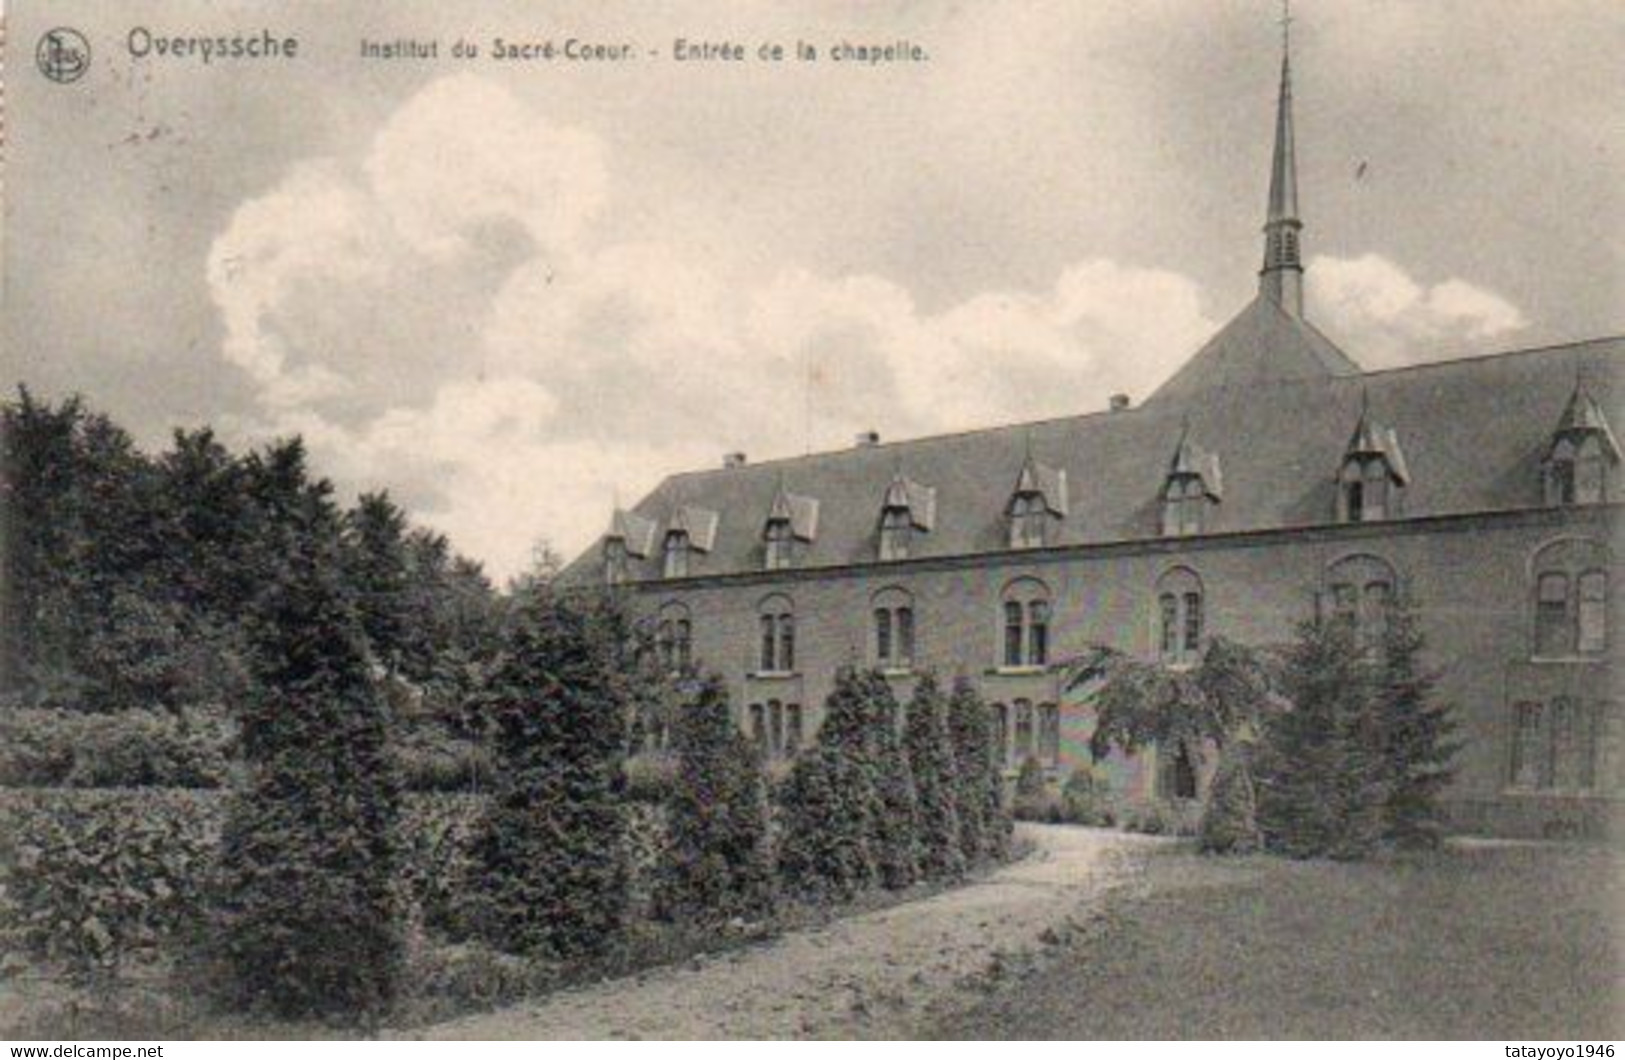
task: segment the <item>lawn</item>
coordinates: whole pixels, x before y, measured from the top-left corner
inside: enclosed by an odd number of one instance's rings
[[[1443,852],[1359,864],[1206,858],[1178,846],[1149,855],[1139,882],[1111,896],[1087,929],[1020,977],[1004,979],[982,1002],[938,1025],[942,1037],[1051,1038],[1420,1038],[1595,1041],[1622,1038],[1620,914],[1625,909],[1624,856],[1608,849],[1576,846],[1454,843]]]

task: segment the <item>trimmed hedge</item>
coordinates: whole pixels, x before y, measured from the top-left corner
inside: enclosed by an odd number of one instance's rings
[[[0,790],[0,946],[5,964],[40,963],[58,966],[79,982],[115,973],[123,962],[154,953],[202,916],[202,901],[213,872],[223,804],[218,794],[179,790],[107,791],[42,790]]]
[[[234,729],[221,713],[191,710],[180,714],[134,709],[104,715],[50,709],[0,710],[0,787],[135,788],[218,788],[227,782],[230,768],[229,753],[235,737]]]

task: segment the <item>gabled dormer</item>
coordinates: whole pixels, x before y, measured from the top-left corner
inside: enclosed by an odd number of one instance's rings
[[[653,521],[616,507],[612,516],[611,526],[603,541],[604,581],[608,584],[621,584],[629,579],[632,560],[646,560],[652,552],[657,525]]]
[[[1554,506],[1603,504],[1609,497],[1612,473],[1621,461],[1620,449],[1601,407],[1591,394],[1582,379],[1578,381],[1553,433],[1542,463],[1542,474],[1546,504]]]
[[[1363,400],[1360,418],[1347,445],[1338,474],[1337,517],[1339,522],[1364,522],[1379,521],[1402,515],[1404,491],[1410,479],[1397,431],[1376,421],[1370,412],[1368,403]]]
[[[663,544],[663,576],[667,578],[687,577],[690,573],[692,553],[708,554],[714,547],[719,516],[716,512],[690,505],[684,505],[676,508],[668,525]]]
[[[1068,508],[1067,482],[1064,470],[1051,468],[1038,462],[1029,454],[1020,472],[1006,510],[1009,526],[1009,544],[1012,549],[1038,548],[1054,542],[1061,521],[1066,517]]]
[[[816,538],[819,508],[817,499],[789,493],[781,487],[775,496],[764,525],[764,568],[768,570],[786,569],[795,566],[804,551]]]
[[[1213,508],[1221,501],[1223,490],[1219,455],[1205,450],[1194,441],[1188,420],[1183,427],[1165,476],[1161,494],[1163,536],[1192,536],[1200,534],[1209,528]]]
[[[887,488],[882,507],[879,532],[878,558],[883,561],[907,559],[913,553],[915,533],[930,533],[935,521],[936,489],[919,484],[898,473]]]

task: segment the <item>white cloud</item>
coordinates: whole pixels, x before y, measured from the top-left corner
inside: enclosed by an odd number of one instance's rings
[[[712,465],[726,449],[764,457],[845,444],[856,429],[913,435],[1101,409],[1117,390],[1143,397],[1216,329],[1189,277],[1097,259],[1071,264],[1046,289],[985,292],[927,311],[907,287],[881,275],[824,275],[788,262],[774,273],[751,272],[707,247],[652,230],[635,242],[610,240],[595,225],[611,208],[608,151],[591,132],[556,126],[497,86],[462,75],[430,84],[393,114],[357,157],[299,164],[277,187],[240,207],[210,253],[209,284],[227,333],[223,356],[258,383],[262,413],[247,433],[304,433],[318,467],[350,487],[390,487],[412,510],[501,577],[522,569],[540,538],[571,554],[605,526],[614,494],[630,503],[670,472]],[[1514,308],[1459,280],[1424,289],[1380,257],[1315,264],[1327,310],[1362,355],[1375,339],[1406,351],[1435,336],[1498,333],[1522,323]]]
[[[1455,278],[1427,287],[1381,255],[1370,253],[1354,258],[1318,257],[1307,271],[1308,296],[1315,315],[1365,367],[1374,369],[1457,356],[1467,348],[1517,332],[1528,324],[1519,310],[1499,295]]]

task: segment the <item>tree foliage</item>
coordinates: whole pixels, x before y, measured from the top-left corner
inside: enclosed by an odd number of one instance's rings
[[[625,619],[605,596],[544,591],[529,595],[509,620],[502,653],[490,677],[484,698],[494,719],[497,780],[480,840],[479,857],[487,887],[486,929],[490,943],[506,950],[571,957],[601,952],[618,936],[627,910],[622,762],[626,749],[627,697],[622,677],[626,648]]]
[[[1446,823],[1438,800],[1453,775],[1453,758],[1462,745],[1452,738],[1456,728],[1451,706],[1439,700],[1435,691],[1437,677],[1424,664],[1425,641],[1414,602],[1407,592],[1394,597],[1377,650],[1378,671],[1373,690],[1384,732],[1383,743],[1387,790],[1384,812],[1386,837],[1405,847],[1434,847],[1442,840]]]
[[[805,895],[828,900],[844,900],[878,882],[880,871],[873,840],[883,805],[875,780],[872,736],[872,704],[863,675],[848,667],[837,673],[834,688],[824,704],[824,718],[814,745],[798,758],[781,791],[783,830],[778,857],[781,874],[789,887]]]
[[[279,546],[273,575],[251,609],[249,629],[256,691],[241,714],[241,739],[248,777],[233,802],[223,838],[224,881],[221,907],[224,949],[239,999],[286,1016],[375,1017],[389,1007],[395,994],[404,950],[395,884],[398,862],[395,840],[400,793],[387,749],[387,711],[369,676],[364,638],[338,572],[338,520],[324,483],[310,484],[303,472],[302,450],[292,446],[278,450],[261,499]]]
[[[880,811],[871,817],[871,843],[882,884],[889,889],[906,888],[917,880],[919,871],[918,804],[910,763],[901,740],[902,711],[887,679],[875,670],[859,675],[867,705],[870,768]]]
[[[949,728],[947,702],[934,675],[926,674],[919,680],[907,709],[904,740],[917,803],[919,865],[922,874],[931,879],[952,878],[963,872],[965,865],[958,808],[957,767]]]
[[[961,676],[955,680],[948,707],[950,737],[953,744],[956,769],[956,807],[961,827],[961,845],[968,865],[1000,860],[1008,856],[1013,826],[1002,796],[1003,781],[994,758],[993,733],[989,709],[968,677]]]
[[[772,899],[773,865],[769,843],[768,791],[757,755],[734,721],[722,678],[712,675],[704,679],[686,707],[676,714],[672,743],[677,761],[677,777],[667,801],[669,815],[668,838],[657,907],[669,918],[703,922],[760,915]]]

